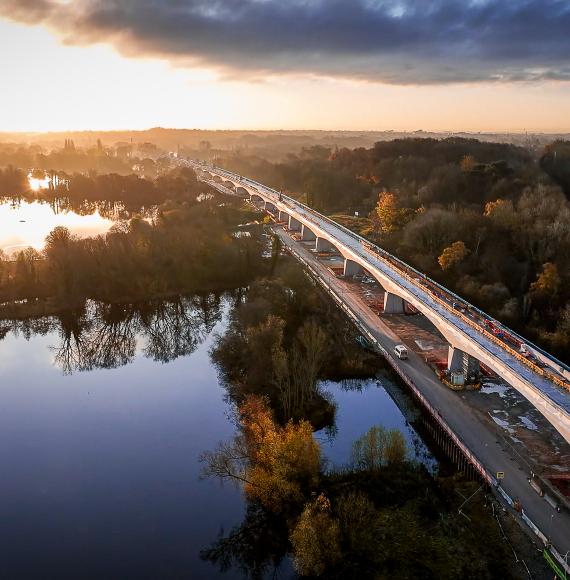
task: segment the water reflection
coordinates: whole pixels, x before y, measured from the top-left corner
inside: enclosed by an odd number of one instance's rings
[[[399,429],[405,437],[408,450],[408,458],[423,465],[430,473],[435,474],[438,468],[438,463],[412,424],[418,419],[418,412],[409,398],[397,385],[394,377],[388,373],[381,373],[374,379],[345,380],[340,382],[328,381],[323,382],[322,387],[335,402],[337,410],[333,426],[317,433],[316,436],[331,467],[343,469],[350,459],[353,442],[372,426],[381,425],[387,429]]]
[[[0,459],[6,474],[0,482],[0,495],[6,499],[6,517],[0,521],[0,536],[7,553],[0,577],[42,578],[46,568],[58,578],[77,578],[77,569],[88,569],[83,578],[246,578],[293,577],[286,522],[245,501],[239,489],[198,479],[198,454],[235,435],[233,426],[228,420],[227,385],[220,385],[215,366],[209,356],[213,331],[225,333],[232,308],[244,299],[241,292],[230,295],[199,295],[137,305],[113,305],[88,302],[83,309],[54,317],[16,321],[0,321],[0,383],[3,395],[0,410]],[[401,428],[419,461],[427,451],[397,405],[388,395],[386,379],[323,384],[337,404],[334,437],[320,443],[330,464],[341,466],[349,461],[352,442],[373,425]]]
[[[97,208],[85,213],[80,213],[64,206],[62,199],[49,203],[17,201],[4,202],[0,201],[0,249],[9,255],[28,246],[40,250],[44,245],[45,238],[51,230],[57,226],[67,227],[72,233],[82,236],[92,236],[107,232],[112,227],[116,220],[116,215],[111,215],[112,211],[104,211],[104,208]]]
[[[8,322],[0,322],[0,341],[10,331],[29,340],[34,334],[44,335],[55,332],[59,339],[58,343],[49,346],[54,356],[53,361],[66,375],[74,372],[116,368],[131,363],[137,354],[138,346],[146,358],[165,363],[193,353],[221,318],[221,303],[219,295],[210,294],[132,305],[110,304],[87,302],[85,308],[78,311],[67,312],[57,317]]]
[[[289,546],[288,529],[285,519],[264,509],[260,505],[248,503],[246,514],[242,523],[231,530],[227,536],[220,535],[219,539],[206,549],[202,550],[200,554],[202,559],[216,566],[223,574],[231,570],[239,571],[243,578],[254,580],[261,580],[265,578],[296,577],[292,572],[292,566],[289,556]]]
[[[139,306],[107,306],[90,303],[85,310],[55,317],[15,322],[0,320],[0,445],[2,516],[0,520],[0,541],[4,547],[0,578],[39,578],[52,577],[64,580],[187,578],[202,580],[220,577],[212,565],[199,557],[200,550],[215,540],[220,529],[232,529],[243,519],[243,501],[238,488],[219,486],[199,479],[198,455],[221,438],[232,437],[235,427],[227,420],[228,404],[209,357],[213,332],[224,333],[233,299],[208,295]],[[230,571],[224,578],[236,579],[242,576]],[[174,336],[186,324],[192,327]],[[53,366],[53,356],[58,356],[58,367]],[[133,359],[133,334],[137,352]],[[68,372],[93,369],[89,372]]]

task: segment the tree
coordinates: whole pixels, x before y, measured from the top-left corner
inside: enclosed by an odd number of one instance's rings
[[[203,140],[199,142],[199,148],[201,151],[205,151],[207,152],[211,150],[212,149],[212,145],[210,141],[206,140]]]
[[[327,335],[314,320],[308,320],[298,332],[296,339],[290,349],[286,350],[281,342],[275,342],[272,350],[273,382],[280,394],[280,399],[284,414],[286,418],[297,416],[313,398],[317,391],[317,380],[325,361],[328,350]]]
[[[562,311],[560,317],[558,324],[558,330],[566,334],[570,339],[570,303],[568,303]]]
[[[73,243],[76,239],[67,228],[60,226],[56,226],[47,236],[45,242],[44,252],[51,275],[53,284],[56,290],[56,294],[61,298],[68,298],[72,296],[75,290],[76,270],[73,265],[71,254],[73,250]]]
[[[435,256],[447,245],[451,243],[461,232],[456,213],[452,211],[432,208],[422,213],[415,219],[406,225],[403,232],[403,243],[408,247],[413,249],[414,253]]]
[[[461,159],[460,166],[462,171],[468,173],[466,172],[471,172],[474,168],[476,164],[476,162],[475,158],[471,155],[466,155]]]
[[[560,287],[561,281],[558,271],[557,266],[552,263],[548,262],[543,265],[542,272],[537,276],[537,280],[530,285],[530,292],[533,296],[546,299],[554,297],[558,292]]]
[[[338,518],[341,534],[343,552],[353,555],[375,556],[378,552],[377,513],[373,502],[363,493],[359,491],[351,491],[339,497],[335,510]]]
[[[407,453],[407,448],[404,436],[403,436],[402,432],[396,429],[391,429],[388,433],[384,451],[384,457],[387,464],[390,465],[401,463],[406,459]]]
[[[321,576],[341,560],[340,541],[340,528],[338,522],[331,514],[331,504],[325,495],[321,494],[313,502],[306,505],[290,537],[293,548],[293,557],[296,570],[303,576]]]
[[[275,234],[272,237],[271,258],[270,273],[270,277],[272,277],[275,271],[282,249],[282,245],[280,237]]]
[[[38,274],[36,264],[41,258],[40,254],[34,249],[30,247],[17,253],[14,280],[14,284],[16,292],[18,296],[27,298],[36,296],[38,288]]]
[[[442,254],[438,257],[438,262],[443,270],[447,270],[460,263],[466,258],[469,252],[463,241],[456,241],[448,247],[443,250]]]
[[[201,460],[205,465],[203,475],[241,482],[248,497],[252,500],[260,502],[267,510],[279,513],[293,505],[302,504],[308,492],[315,487],[318,481],[321,463],[320,447],[313,437],[311,424],[306,421],[295,423],[290,421],[283,427],[276,425],[266,399],[249,395],[238,408],[238,421],[241,432],[231,441],[220,444],[215,452],[207,452],[201,455]]]
[[[540,160],[540,164],[544,171],[550,175],[564,190],[567,197],[570,198],[570,141],[557,140],[553,143],[546,146],[545,150]]]
[[[380,192],[378,201],[374,211],[377,222],[381,233],[385,234],[389,234],[401,228],[404,222],[405,210],[399,208],[394,194],[388,191]]]
[[[318,377],[326,358],[327,352],[327,335],[313,318],[304,323],[298,333],[298,342],[301,352],[300,356],[303,372],[301,379],[304,385],[304,391],[310,395],[315,392]]]
[[[6,270],[7,270],[6,266],[7,260],[7,256],[4,251],[0,248],[0,289],[2,288],[4,280],[4,275]]]
[[[358,469],[366,471],[377,471],[383,466],[389,464],[401,463],[406,459],[407,451],[405,440],[401,432],[396,429],[387,430],[380,426],[373,426],[360,438],[353,442],[352,453],[352,463]]]

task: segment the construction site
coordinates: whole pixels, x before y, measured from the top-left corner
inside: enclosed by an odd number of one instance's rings
[[[481,363],[477,381],[456,386],[446,379],[448,343],[434,325],[406,302],[403,314],[384,314],[384,289],[365,270],[363,274],[344,277],[344,257],[333,248],[317,251],[313,242],[304,242],[298,232],[288,231],[291,238],[307,249],[319,263],[325,266],[337,279],[343,292],[356,296],[388,327],[409,350],[419,355],[447,387],[457,392],[456,396],[462,398],[495,435],[497,444],[520,463],[543,484],[538,493],[544,494],[542,487],[549,488],[561,503],[570,509],[570,446],[549,422],[519,393]]]

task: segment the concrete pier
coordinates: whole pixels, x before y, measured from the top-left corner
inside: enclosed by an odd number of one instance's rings
[[[315,234],[305,225],[303,224],[301,231],[301,236],[303,241],[313,241],[317,239]]]
[[[384,299],[384,314],[400,314],[404,313],[404,300],[400,297],[396,295],[389,292],[385,292]]]
[[[295,231],[301,231],[302,223],[296,219],[292,216],[289,216],[289,221],[288,226],[290,230]]]
[[[349,259],[345,259],[344,264],[344,269],[343,274],[345,277],[349,277],[357,275],[361,275],[365,272],[361,265]]]

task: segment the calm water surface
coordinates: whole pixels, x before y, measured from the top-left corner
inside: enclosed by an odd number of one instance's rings
[[[243,520],[245,506],[239,488],[200,478],[199,454],[233,435],[234,428],[227,415],[231,408],[208,353],[215,333],[223,333],[231,307],[230,300],[190,299],[181,303],[167,303],[148,314],[116,313],[104,308],[82,319],[62,322],[52,319],[14,330],[0,321],[0,326],[0,394],[0,544],[0,579],[88,578],[242,578],[244,574],[234,569],[222,574],[215,566],[200,559],[200,552]],[[317,433],[329,460],[338,466],[349,460],[351,442],[375,424],[401,428],[411,444],[417,439],[391,398],[377,380],[348,384],[324,384],[338,405],[335,434]],[[294,577],[289,562],[284,563],[279,578]],[[418,456],[427,452],[420,442]]]
[[[57,226],[65,226],[73,233],[82,237],[93,236],[107,232],[114,222],[110,219],[101,216],[97,210],[90,214],[82,215],[69,209],[63,210],[56,205],[37,201],[29,202],[23,201],[16,203],[0,199],[0,249],[9,254],[30,246],[39,250],[43,248],[45,237]]]

